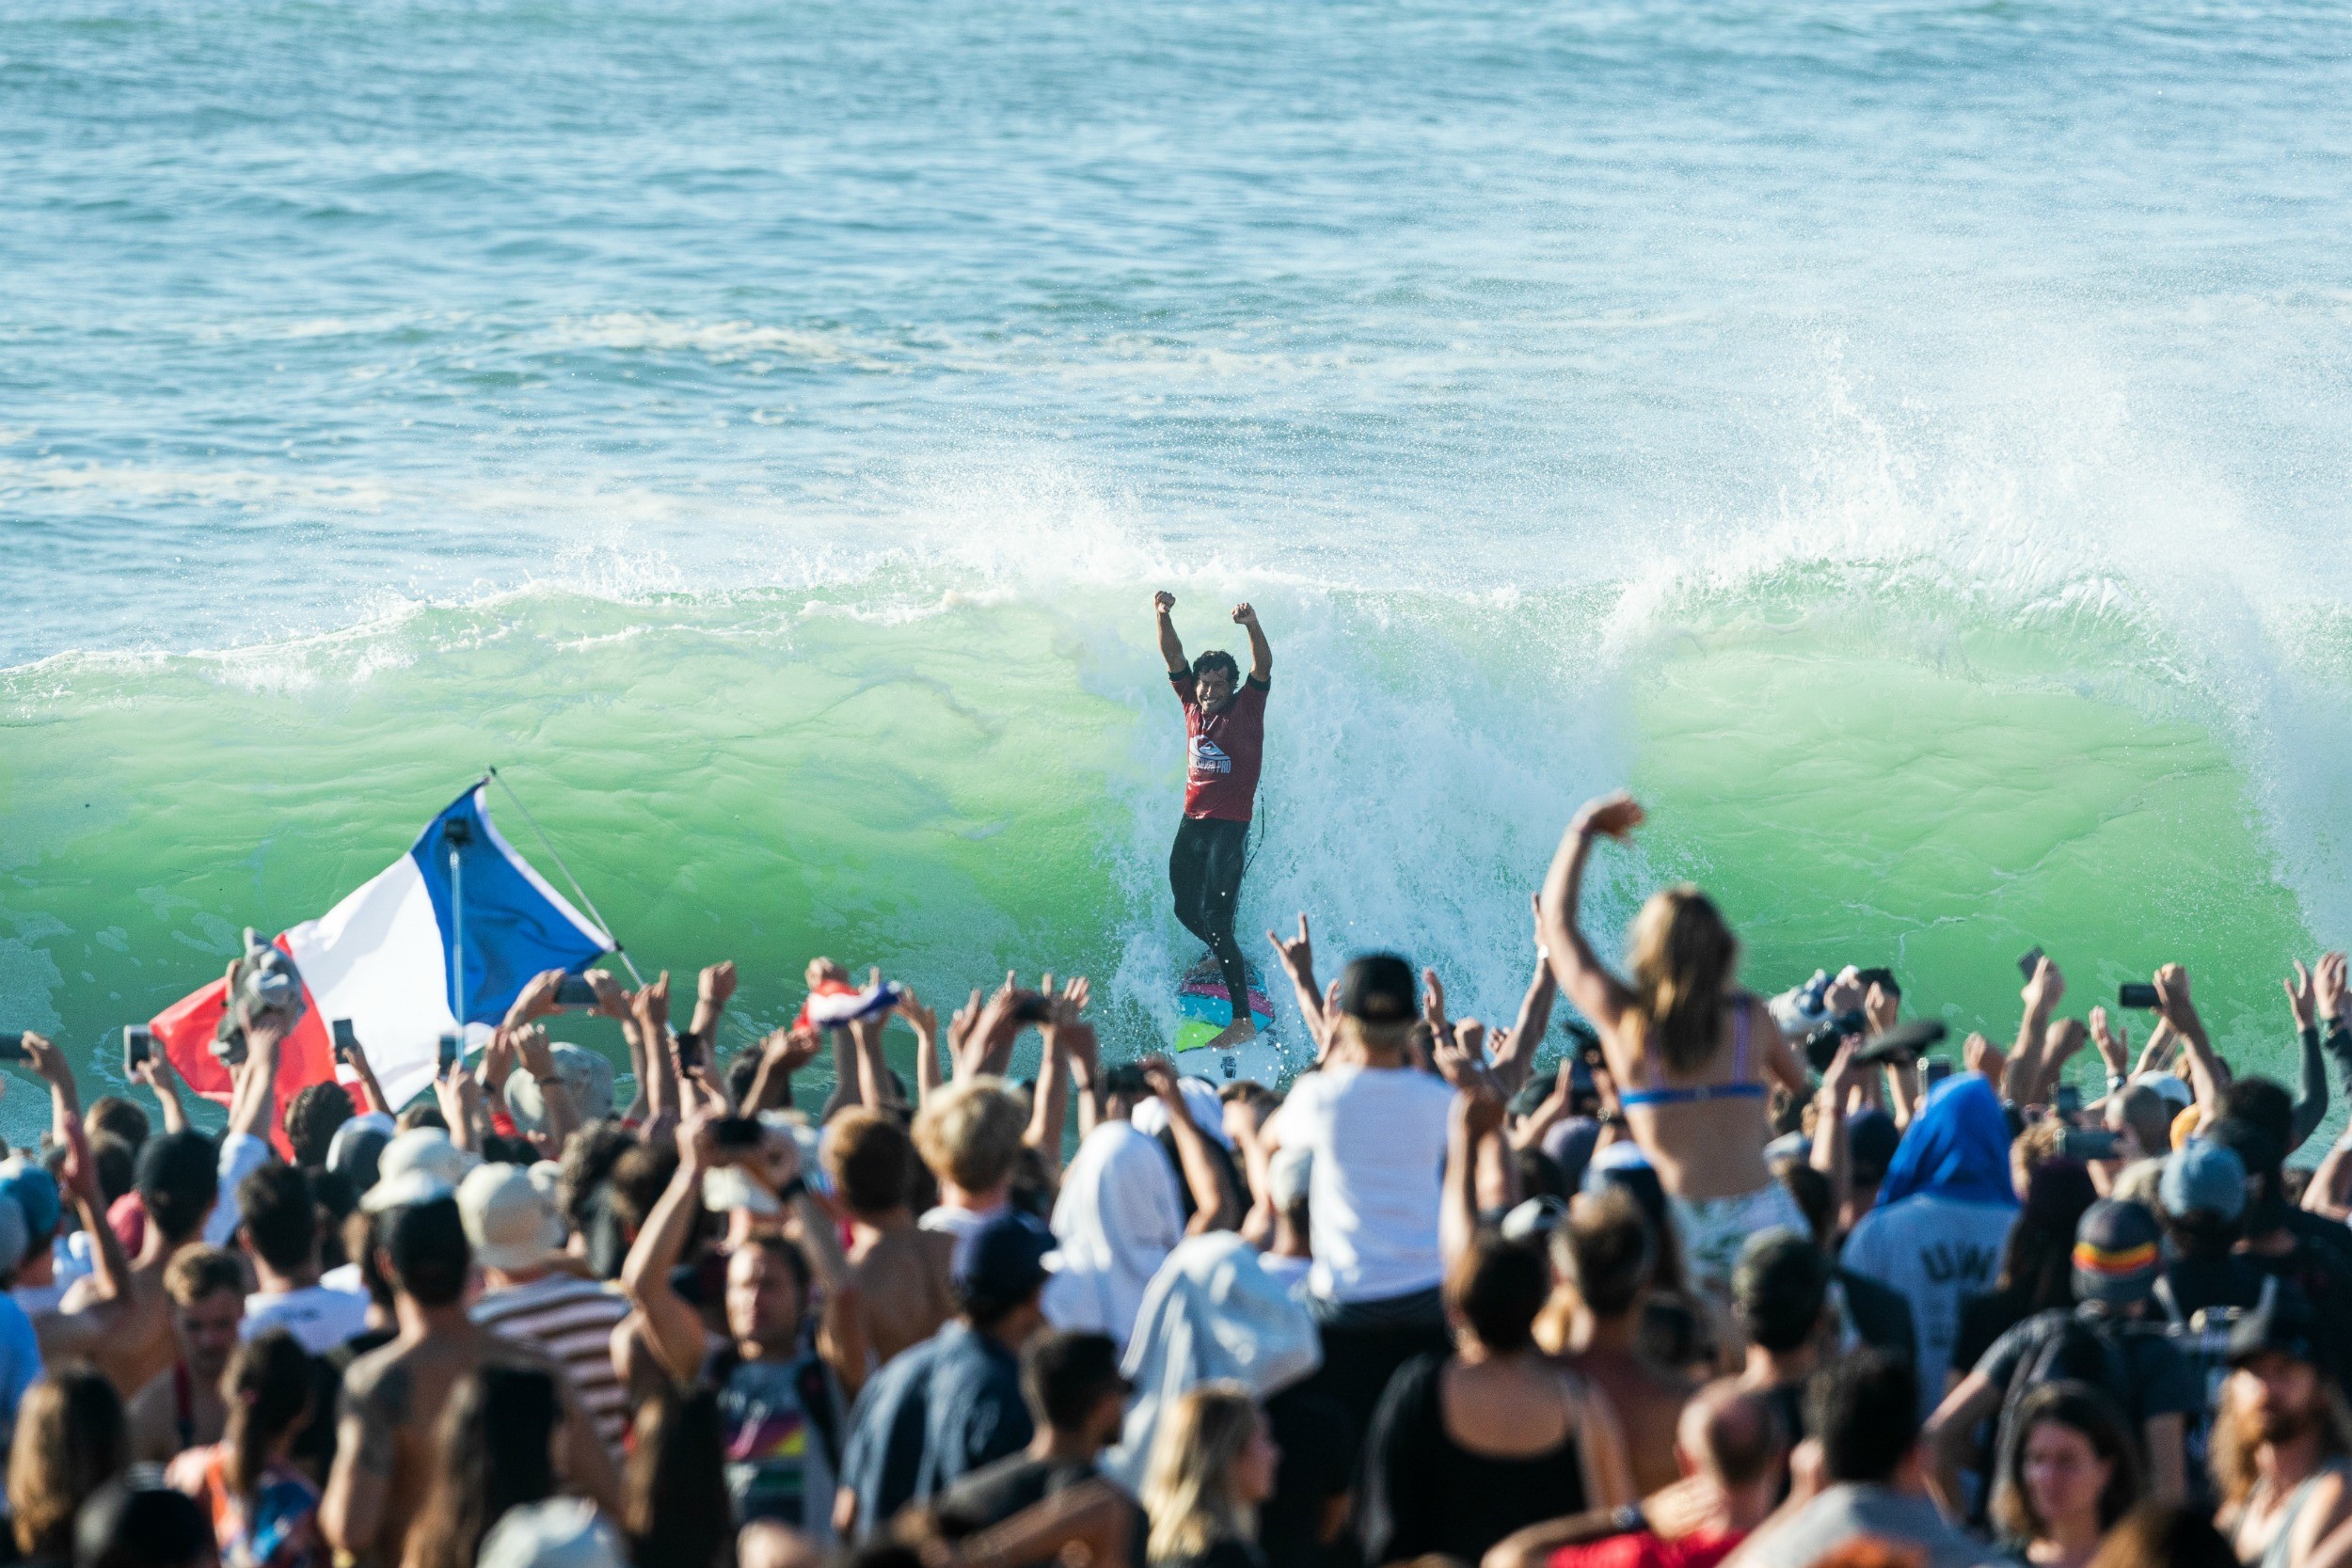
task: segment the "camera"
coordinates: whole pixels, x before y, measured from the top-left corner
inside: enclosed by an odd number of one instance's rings
[[[1826,1073],[1835,1060],[1843,1038],[1850,1036],[1858,1037],[1866,1033],[1868,1024],[1862,1011],[1854,1010],[1830,1018],[1815,1027],[1804,1040],[1804,1053],[1809,1067],[1817,1073]]]

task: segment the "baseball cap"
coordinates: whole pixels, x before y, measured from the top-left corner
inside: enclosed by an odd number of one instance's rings
[[[2234,1367],[2272,1353],[2314,1365],[2325,1365],[2318,1347],[2315,1314],[2298,1288],[2284,1285],[2266,1307],[2243,1317],[2232,1327],[2226,1359]]]
[[[2150,1298],[2161,1271],[2160,1228],[2154,1215],[2141,1204],[2109,1198],[2092,1203],[2077,1225],[2073,1258],[2074,1281],[2078,1299],[2125,1307]]]
[[[355,1191],[363,1194],[379,1180],[381,1154],[398,1129],[391,1117],[380,1112],[370,1112],[350,1117],[336,1131],[329,1144],[326,1168],[346,1178]]]
[[[1339,982],[1338,1004],[1343,1014],[1368,1023],[1408,1023],[1418,1016],[1417,979],[1407,960],[1393,954],[1378,953],[1357,957],[1347,964]]]
[[[587,1499],[559,1497],[509,1508],[485,1537],[477,1560],[477,1568],[627,1568],[618,1538]]]
[[[2243,1212],[2246,1199],[2247,1169],[2238,1152],[2208,1140],[2195,1138],[2165,1159],[2158,1185],[2158,1198],[2166,1213],[2178,1218],[2194,1212],[2208,1212],[2223,1221],[2235,1221]]]
[[[513,1164],[484,1164],[471,1171],[456,1188],[458,1207],[476,1259],[485,1267],[510,1273],[536,1267],[561,1249],[568,1232],[529,1169]]]
[[[16,1199],[27,1230],[28,1243],[56,1235],[61,1215],[61,1195],[55,1178],[45,1165],[18,1155],[0,1163],[0,1193]]]
[[[985,1315],[1016,1306],[1029,1297],[1044,1281],[1049,1272],[1043,1260],[1058,1244],[1050,1231],[1029,1215],[1008,1211],[959,1239],[951,1262],[951,1282],[959,1301],[974,1314]]]
[[[387,1142],[378,1159],[378,1180],[360,1199],[360,1209],[372,1214],[452,1195],[480,1160],[456,1147],[442,1129],[419,1127],[398,1134]]]
[[[2176,1113],[2193,1103],[2193,1093],[2189,1085],[2174,1073],[2151,1070],[2135,1075],[2130,1081],[2131,1085],[2147,1086],[2174,1107]]]
[[[1566,1201],[1553,1195],[1544,1194],[1524,1200],[1505,1213],[1498,1228],[1503,1241],[1517,1243],[1539,1242],[1546,1238],[1567,1217],[1569,1207]]]
[[[559,1079],[565,1085],[581,1123],[610,1117],[613,1110],[614,1069],[603,1056],[574,1043],[558,1042],[549,1047]],[[507,1079],[504,1095],[506,1106],[518,1130],[526,1133],[544,1132],[548,1124],[545,1096],[536,1079],[527,1072],[517,1071]]]

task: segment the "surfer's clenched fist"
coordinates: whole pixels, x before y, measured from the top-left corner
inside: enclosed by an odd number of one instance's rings
[[[1174,594],[1162,589],[1154,594],[1154,607],[1156,614],[1165,617],[1171,611],[1175,602]]]

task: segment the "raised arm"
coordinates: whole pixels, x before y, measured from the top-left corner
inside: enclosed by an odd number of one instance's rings
[[[2290,1152],[2306,1141],[2324,1117],[2328,1097],[2320,1026],[2315,1003],[2315,975],[2298,961],[2294,965],[2296,977],[2283,983],[2296,1028],[2299,1057],[2298,1087],[2292,1108]],[[2319,963],[2323,969],[2328,961],[2324,955]]]
[[[761,1056],[750,1093],[737,1109],[739,1115],[753,1116],[763,1110],[785,1107],[789,1103],[791,1075],[817,1055],[823,1044],[817,1030],[804,1028],[773,1031],[760,1042]]]
[[[2008,1056],[1999,1087],[2003,1099],[2014,1103],[2031,1102],[2040,1078],[2042,1049],[2052,1009],[2064,995],[2065,980],[2058,966],[2045,954],[2037,960],[2034,972],[2021,992],[2024,1013],[2016,1041]]]
[[[177,1073],[163,1050],[152,1050],[134,1074],[136,1080],[147,1085],[154,1094],[158,1101],[165,1132],[185,1132],[189,1127]]]
[[[1153,595],[1158,643],[1169,674],[1175,676],[1189,673],[1190,666],[1185,657],[1182,642],[1172,624],[1172,609],[1175,602],[1173,594],[1162,590]]]
[[[1497,1052],[1492,1069],[1506,1093],[1516,1094],[1528,1082],[1549,1022],[1557,993],[1557,982],[1542,942],[1540,898],[1536,902],[1538,939],[1534,970],[1506,1044]]]
[[[1317,983],[1308,917],[1303,911],[1299,913],[1297,938],[1287,941],[1270,928],[1265,935],[1275,948],[1294,987],[1294,993],[1303,1020],[1320,1053],[1327,1047],[1328,1021]]]
[[[580,1121],[568,1086],[559,1075],[545,1029],[534,1024],[516,1031],[510,1037],[519,1055],[522,1069],[532,1077],[540,1091],[547,1123],[541,1131],[526,1137],[543,1159],[560,1159],[568,1139]]]
[[[1152,1054],[1140,1062],[1148,1082],[1167,1112],[1183,1175],[1196,1210],[1187,1228],[1189,1235],[1236,1227],[1241,1216],[1230,1213],[1228,1196],[1216,1164],[1207,1149],[1207,1134],[1194,1122],[1174,1069],[1165,1056]]]
[[[2191,1000],[2189,977],[2179,964],[2167,964],[2153,976],[2162,1015],[2181,1038],[2187,1053],[2196,1101],[2201,1111],[2201,1127],[2219,1117],[2220,1092],[2226,1085],[2225,1071],[2216,1056]]]
[[[676,1140],[680,1160],[673,1180],[649,1214],[624,1264],[620,1284],[644,1320],[646,1338],[666,1372],[681,1386],[700,1375],[706,1339],[702,1318],[671,1286],[671,1273],[680,1260],[700,1212],[703,1175],[712,1163],[713,1148],[708,1117],[697,1116],[677,1128]]]
[[[1623,792],[1587,802],[1575,816],[1565,833],[1549,872],[1539,904],[1539,927],[1548,959],[1562,989],[1575,1006],[1602,1032],[1605,1048],[1614,1045],[1623,1019],[1634,1001],[1631,990],[1602,964],[1581,930],[1579,916],[1582,878],[1594,841],[1598,835],[1623,839],[1645,818],[1642,808]],[[1630,1063],[1612,1057],[1613,1069],[1622,1073]]]
[[[1246,628],[1251,647],[1252,660],[1249,678],[1263,687],[1269,681],[1271,669],[1271,650],[1252,605],[1246,602],[1235,606],[1232,619]]]

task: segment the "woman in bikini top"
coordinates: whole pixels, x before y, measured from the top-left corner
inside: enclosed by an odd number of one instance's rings
[[[1738,942],[1702,892],[1690,886],[1661,890],[1647,901],[1632,930],[1635,985],[1629,986],[1600,961],[1578,927],[1582,873],[1597,837],[1623,838],[1644,819],[1641,807],[1621,793],[1590,802],[1576,814],[1554,859],[1542,897],[1542,925],[1550,962],[1564,990],[1598,1030],[1629,1123],[1669,1194],[1699,1201],[1756,1192],[1772,1180],[1762,1150],[1770,1136],[1767,1105],[1772,1082],[1801,1095],[1809,1088],[1804,1071],[1760,1001],[1735,988]]]

